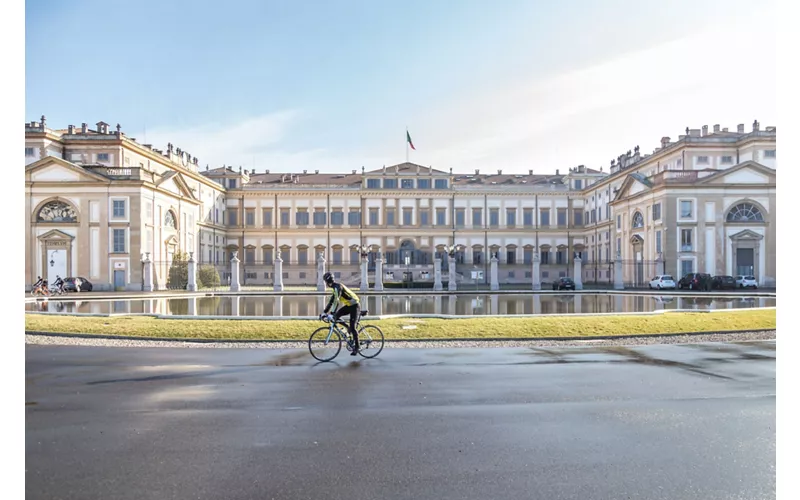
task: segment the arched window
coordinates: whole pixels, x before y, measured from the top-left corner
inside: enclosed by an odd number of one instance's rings
[[[740,203],[730,210],[726,218],[727,222],[764,222],[763,216],[760,210],[754,205],[750,203]]]
[[[68,223],[77,222],[77,216],[73,207],[62,201],[55,200],[49,202],[42,206],[38,213],[36,218],[37,222],[60,223]]]
[[[641,212],[635,212],[632,219],[632,228],[640,228],[644,227],[644,220],[642,215]]]
[[[170,210],[167,210],[164,218],[164,222],[163,224],[164,226],[169,228],[176,229],[176,221],[174,213]]]

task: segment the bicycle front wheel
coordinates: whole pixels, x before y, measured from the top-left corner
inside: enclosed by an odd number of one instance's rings
[[[381,352],[384,346],[384,336],[381,330],[377,326],[371,325],[363,326],[359,331],[359,354],[365,358],[374,358]]]
[[[308,344],[311,355],[316,359],[323,362],[330,361],[336,357],[341,350],[342,340],[339,334],[334,330],[328,339],[330,329],[325,327],[321,327],[310,335]]]

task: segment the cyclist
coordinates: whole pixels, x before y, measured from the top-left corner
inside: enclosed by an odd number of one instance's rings
[[[333,313],[334,320],[338,320],[342,317],[349,314],[349,330],[354,340],[354,348],[350,355],[354,356],[358,354],[359,348],[359,341],[357,332],[355,326],[360,314],[360,305],[358,296],[343,284],[335,282],[333,275],[327,271],[323,276],[326,285],[332,289],[332,295],[325,308],[324,313],[319,316],[322,320],[334,306]]]
[[[42,276],[37,276],[37,280],[32,286],[31,292],[35,295],[38,291],[40,293],[44,293],[43,286],[45,285],[45,281],[40,277]]]
[[[64,287],[64,282],[62,278],[58,275],[54,283],[54,285],[59,293],[63,293],[64,292],[63,285]]]

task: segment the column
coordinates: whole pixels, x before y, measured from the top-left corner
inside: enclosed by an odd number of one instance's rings
[[[146,252],[146,256],[144,262],[144,285],[143,290],[149,292],[153,291],[153,277],[152,262],[150,258],[150,252]]]
[[[326,262],[324,258],[323,253],[319,253],[317,260],[317,291],[325,291],[325,284],[323,278],[325,271],[325,264]]]
[[[240,262],[238,258],[238,251],[234,251],[233,256],[230,262],[231,266],[230,291],[237,292],[240,290],[240,285],[239,266]]]
[[[284,289],[283,279],[282,264],[282,259],[279,252],[274,262],[274,280],[273,278],[274,286],[274,291],[283,291]]]
[[[437,257],[434,260],[434,279],[435,277],[434,286],[434,291],[439,291],[443,290],[441,270],[441,258]]]
[[[495,290],[499,290],[498,269],[498,260],[496,255],[492,255],[490,262],[490,289],[494,291]]]
[[[621,255],[618,251],[614,263],[614,289],[619,290],[625,289],[624,288],[622,272],[622,262]]]
[[[361,266],[361,280],[360,291],[366,291],[369,289],[368,276],[368,257],[362,257]]]
[[[579,256],[575,255],[573,260],[574,264],[574,272],[575,290],[583,290],[582,279],[582,260]]]
[[[188,274],[187,291],[197,291],[196,276],[196,262],[193,256],[193,252],[189,252],[188,269]]]
[[[456,268],[455,259],[452,255],[448,257],[449,271],[449,276],[448,291],[457,291],[456,274]]]
[[[532,267],[532,291],[541,290],[540,264],[540,260],[538,252],[534,252],[533,256]]]
[[[381,256],[377,256],[375,263],[376,264],[375,277],[374,290],[378,291],[382,291],[384,289],[383,284],[383,260]],[[380,302],[380,296],[379,298],[378,302]]]

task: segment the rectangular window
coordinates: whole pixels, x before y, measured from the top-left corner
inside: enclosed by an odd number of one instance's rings
[[[350,251],[350,264],[353,265],[358,265],[359,263],[359,251],[355,248],[351,248]]]
[[[574,226],[578,227],[583,226],[583,213],[579,210],[575,210],[573,214],[574,220]]]
[[[557,250],[556,255],[556,263],[557,265],[561,265],[566,264],[566,250]]]
[[[380,189],[381,184],[381,180],[379,179],[367,179],[367,188],[370,189]]]
[[[606,218],[607,220],[610,219],[610,205],[607,205],[606,208]]]
[[[414,180],[412,179],[402,179],[401,182],[401,188],[404,189],[413,189],[414,187]]]
[[[658,253],[662,253],[662,235],[661,231],[656,231],[656,252]]]
[[[148,221],[152,221],[153,212],[152,208],[153,208],[152,202],[148,200],[146,201],[145,202],[145,206],[146,218]]]
[[[236,179],[228,179],[228,188],[231,189],[236,188]]]
[[[540,263],[544,265],[550,264],[550,260],[549,256],[550,254],[549,250],[542,250],[540,254]]]
[[[478,228],[482,227],[482,209],[478,208],[473,208],[472,213],[472,223],[473,227]]]
[[[236,226],[238,223],[238,210],[236,209],[228,209],[228,225],[231,226]]]
[[[616,223],[617,229],[621,229],[621,215],[617,215],[617,219]]]
[[[507,250],[506,261],[507,264],[516,264],[516,250]]]
[[[281,208],[280,211],[281,220],[280,221],[281,226],[285,227],[290,225],[290,209],[288,208]]]
[[[369,225],[371,226],[375,226],[379,225],[379,215],[378,208],[370,208],[369,211]]]
[[[618,253],[618,255],[621,251],[621,238],[617,238],[616,241],[616,253]]]
[[[341,211],[335,211],[331,212],[331,225],[338,226],[340,226],[344,224],[344,213]]]
[[[456,211],[456,226],[459,227],[464,227],[465,225],[465,209],[463,208],[457,208]]]
[[[299,226],[308,226],[309,224],[309,213],[305,210],[298,210],[295,215],[296,215],[296,225]]]
[[[732,164],[733,162],[733,157],[731,156],[722,156],[721,159],[721,163],[724,164]]]
[[[263,263],[266,265],[273,265],[273,249],[271,248],[265,248],[267,249],[263,249]]]
[[[473,249],[473,264],[478,265],[483,264],[483,250],[480,248],[476,248],[478,249]]]
[[[253,209],[247,209],[245,213],[246,225],[249,226],[255,226],[255,210]]]
[[[532,264],[533,254],[533,249],[531,248],[526,248],[524,249],[523,250],[523,263],[527,265],[528,265]]]
[[[446,209],[444,208],[436,208],[436,225],[438,226],[442,226],[446,225]]]
[[[417,184],[417,188],[420,189],[430,189],[431,185],[430,183],[430,179],[418,179]]]
[[[272,226],[272,210],[271,208],[269,209],[263,209],[262,216],[262,225],[266,227],[268,227]]]
[[[426,227],[430,225],[430,210],[428,209],[421,209],[419,213],[420,223],[421,226]]]
[[[764,157],[773,159],[776,158],[776,150],[765,150],[764,153]]]
[[[109,154],[107,153],[99,153],[97,156],[97,161],[100,162],[108,162],[109,160]]]
[[[652,218],[655,222],[655,220],[660,220],[661,218],[661,203],[657,203],[653,205],[652,210]]]
[[[596,222],[596,217],[598,210],[591,210],[590,214],[591,216],[591,222],[594,223]]]
[[[516,209],[507,209],[506,214],[507,221],[506,223],[507,227],[515,227],[516,225]]]
[[[325,226],[327,223],[327,215],[324,209],[315,209],[313,216],[313,224],[316,226]]]
[[[436,179],[434,184],[436,189],[447,189],[448,187],[448,180],[446,179]]]
[[[412,209],[410,208],[403,208],[403,225],[409,226],[413,224],[412,219]]]
[[[680,200],[680,218],[693,218],[693,209],[692,204],[693,206],[692,200]]]
[[[692,235],[693,229],[681,229],[681,252],[692,252]]]
[[[686,259],[682,259],[684,260],[681,260],[681,275],[684,276],[693,272],[693,260]]]
[[[348,213],[348,225],[353,226],[361,226],[361,214],[360,210],[350,210]]]
[[[549,227],[550,225],[550,214],[549,210],[541,210],[541,221],[540,225],[543,227]]]
[[[576,179],[575,182],[575,189],[577,190],[581,190],[582,188],[582,180],[580,179]]]
[[[384,179],[383,181],[383,185],[384,189],[395,189],[397,186],[397,180],[395,179]]]
[[[523,211],[523,222],[525,227],[532,227],[533,225],[533,209],[529,208],[524,208]]]
[[[126,251],[125,241],[126,229],[113,229],[113,253],[125,253]]]
[[[113,208],[113,218],[125,218],[126,214],[125,213],[125,200],[112,200]]]
[[[587,211],[584,212],[584,220],[586,224],[588,224],[590,220],[589,213],[588,209]]]
[[[495,228],[499,226],[499,209],[497,208],[491,208],[490,211],[490,215],[489,226],[491,227],[495,227]]]
[[[254,264],[255,262],[255,249],[246,249],[245,252],[245,264]]]
[[[566,227],[567,225],[567,213],[566,209],[562,209],[560,208],[558,209],[557,210],[557,225],[560,227]]]
[[[31,147],[31,148],[26,147],[25,150],[25,155],[26,157],[30,157],[34,156],[34,148]]]
[[[386,211],[386,225],[389,226],[393,226],[396,224],[395,217],[395,208],[387,208]]]
[[[333,249],[333,263],[334,265],[338,265],[342,264],[342,250],[344,250],[340,247],[337,247]]]
[[[308,263],[308,249],[304,247],[302,248],[298,248],[298,264],[301,265],[307,265]]]
[[[698,156],[697,159],[697,163],[700,164],[708,164],[709,162],[709,157],[707,156]]]

